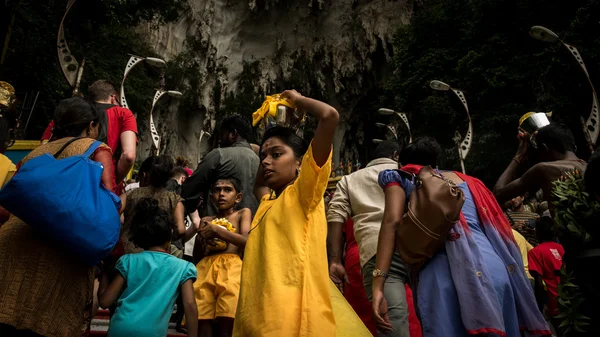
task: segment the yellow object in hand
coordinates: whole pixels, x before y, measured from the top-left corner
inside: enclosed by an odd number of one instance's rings
[[[220,226],[224,228],[233,233],[237,232],[236,231],[236,230],[231,223],[225,218],[216,218],[211,221],[211,225],[215,225]],[[222,240],[215,238],[214,237],[213,241],[215,245],[211,247],[212,249],[210,250],[216,251],[223,250],[227,248],[228,243]]]
[[[283,105],[293,109],[295,109],[294,105],[286,99],[281,97],[281,94],[274,94],[276,95],[267,96],[261,107],[252,114],[252,125],[255,126],[263,119],[267,116],[270,116],[274,118],[277,116],[277,105]]]

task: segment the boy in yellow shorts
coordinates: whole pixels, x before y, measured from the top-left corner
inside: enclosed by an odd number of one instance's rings
[[[239,295],[242,264],[241,256],[246,242],[252,219],[251,211],[247,207],[237,211],[235,206],[242,200],[241,183],[236,178],[218,179],[211,188],[211,199],[217,208],[219,213],[216,217],[204,217],[196,239],[194,254],[195,261],[199,261],[196,266],[198,277],[194,285],[195,296],[198,309],[198,326],[199,336],[231,336]]]

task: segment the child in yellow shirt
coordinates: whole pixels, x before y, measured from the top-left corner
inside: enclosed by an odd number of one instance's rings
[[[195,261],[199,261],[196,266],[198,275],[197,280],[194,284],[194,291],[198,308],[198,324],[200,336],[231,336],[238,301],[242,263],[240,256],[244,249],[251,221],[251,211],[247,208],[235,211],[235,206],[242,200],[241,183],[236,178],[218,179],[211,188],[211,198],[220,213],[215,217],[204,217],[196,239],[194,254]]]
[[[275,127],[266,131],[260,149],[261,163],[256,177],[255,195],[261,202],[254,218],[245,248],[240,297],[234,328],[234,337],[348,337],[359,337],[371,335],[329,278],[326,246],[327,226],[323,198],[330,174],[333,139],[339,118],[338,112],[328,104],[302,96],[294,90],[287,90],[281,96],[298,109],[314,117],[319,122],[310,145],[290,128]]]

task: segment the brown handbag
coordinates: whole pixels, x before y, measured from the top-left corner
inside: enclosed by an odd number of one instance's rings
[[[459,219],[462,207],[465,201],[463,192],[455,183],[444,177],[436,170],[429,166],[424,166],[417,175],[403,170],[398,170],[400,174],[410,179],[415,188],[410,195],[402,223],[396,230],[396,249],[403,261],[413,269],[418,269],[443,247],[450,230]]]

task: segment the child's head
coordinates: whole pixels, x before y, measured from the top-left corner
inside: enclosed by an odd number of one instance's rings
[[[233,208],[241,201],[242,197],[241,188],[241,184],[239,180],[235,178],[226,178],[222,179],[218,179],[213,185],[211,191],[211,197],[213,202],[217,208],[221,211],[229,210]]]
[[[536,228],[535,228],[537,240],[541,243],[544,242],[548,242],[555,241],[556,237],[552,229],[554,222],[552,218],[545,216],[536,222]]]
[[[172,215],[159,207],[157,200],[149,198],[139,200],[133,211],[133,218],[129,238],[135,245],[141,248],[146,249],[157,246],[163,246],[171,242],[173,226],[173,220]]]
[[[265,185],[271,189],[276,191],[280,190],[295,180],[298,174],[302,158],[308,148],[306,141],[297,135],[293,129],[282,127],[275,127],[266,131],[260,149],[260,156],[263,169],[263,177]]]
[[[162,155],[160,156],[152,156],[147,158],[141,165],[138,173],[140,177],[140,186],[152,186],[157,188],[164,187],[167,182],[171,177],[174,166],[174,162],[173,157]]]

